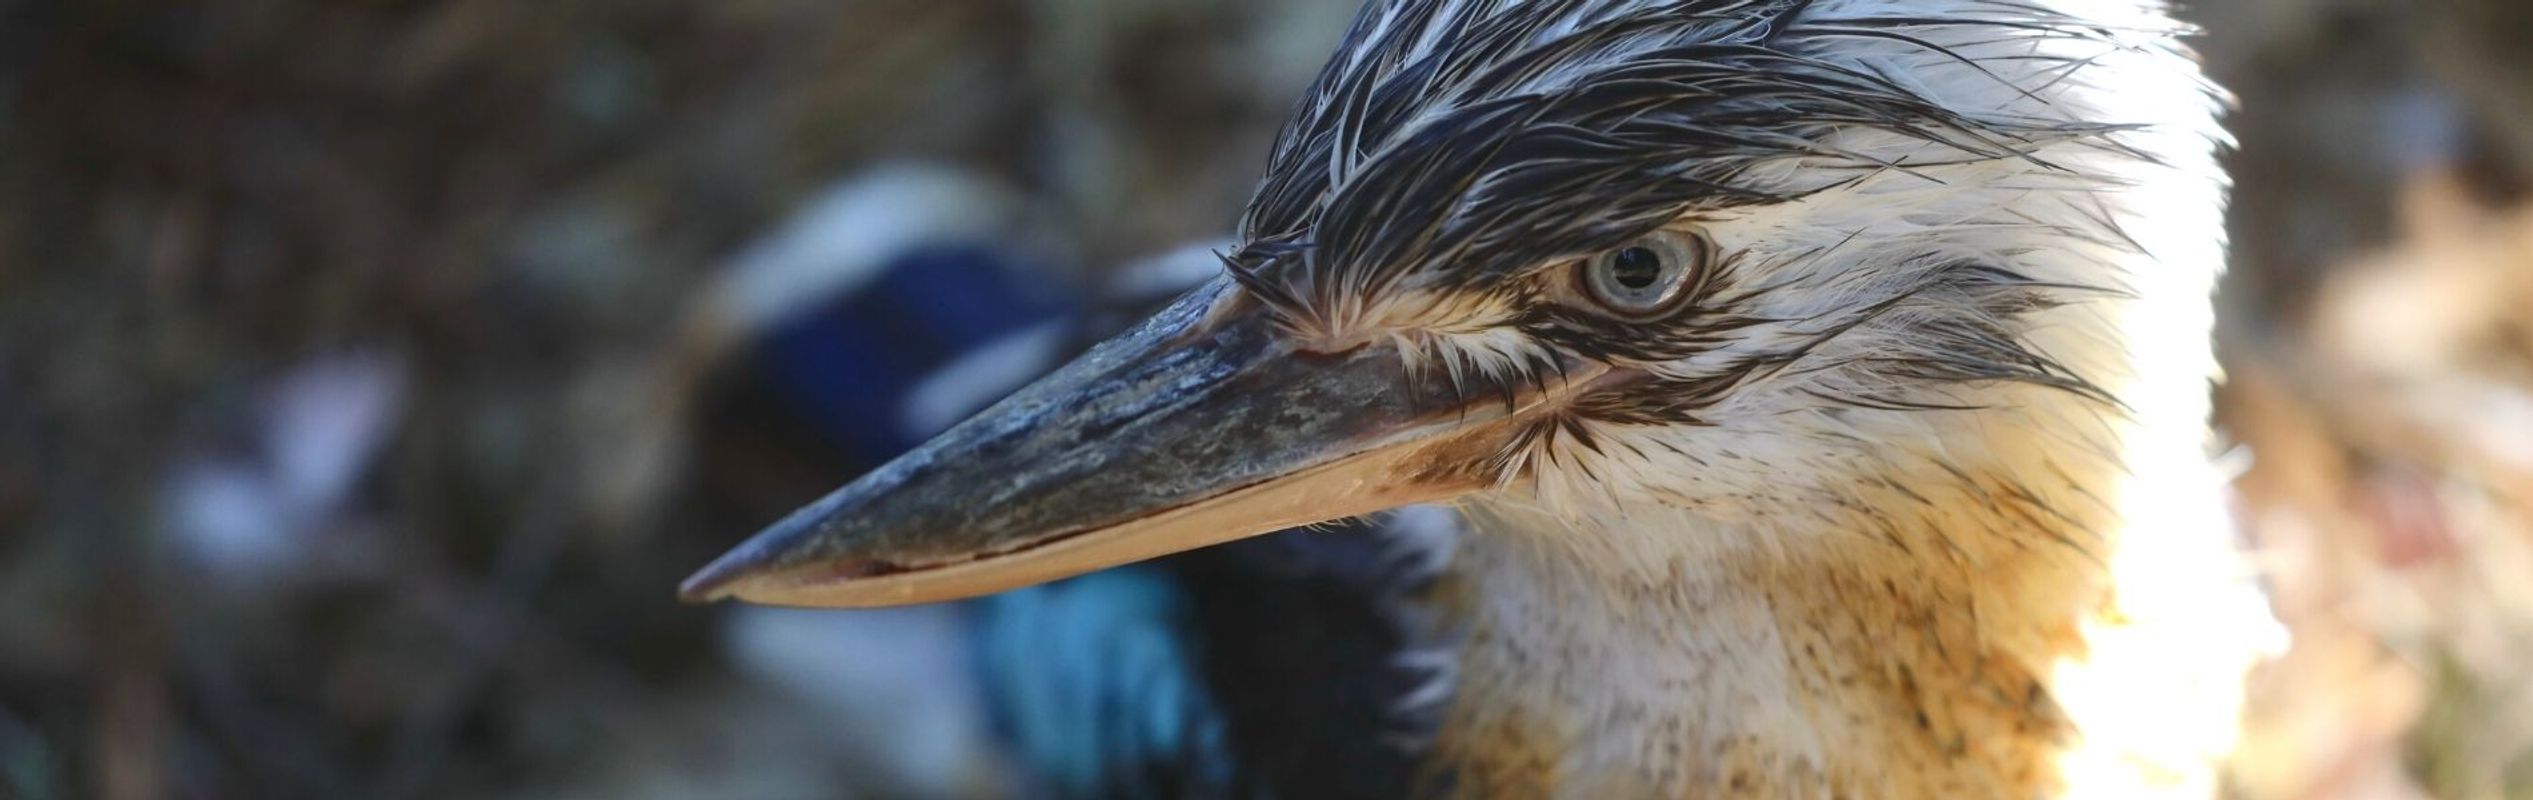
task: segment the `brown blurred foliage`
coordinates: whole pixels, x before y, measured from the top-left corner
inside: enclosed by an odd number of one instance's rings
[[[604,773],[648,750],[743,751],[758,737],[727,698],[709,614],[670,603],[674,581],[733,537],[802,495],[734,496],[703,490],[678,456],[681,400],[657,397],[693,368],[676,324],[711,266],[810,192],[873,158],[912,155],[966,164],[1028,187],[1082,224],[1072,244],[1100,259],[1210,233],[1238,202],[1248,164],[1221,154],[1260,152],[1295,82],[1238,62],[1261,28],[1256,10],[1199,2],[1088,7],[1010,0],[412,1],[0,2],[0,516],[0,795],[203,796],[472,794],[495,788],[606,785]],[[315,358],[399,376],[394,429],[343,518],[322,520],[323,553],[286,571],[223,577],[170,550],[163,485],[180,461],[266,450],[273,378]]]
[[[2533,343],[2523,310],[2533,307],[2533,209],[2525,192],[2533,165],[2533,64],[2522,44],[2533,29],[2533,7],[2507,0],[2440,0],[2436,2],[2202,3],[2212,36],[2206,46],[2220,78],[2242,95],[2234,272],[2225,295],[2223,351],[2231,376],[2219,391],[2220,425],[2250,462],[2239,483],[2244,521],[2296,643],[2260,674],[2236,773],[2241,795],[2258,798],[2533,797],[2533,582]]]

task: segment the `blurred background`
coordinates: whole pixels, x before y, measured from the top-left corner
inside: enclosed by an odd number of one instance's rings
[[[0,0],[0,797],[998,797],[1018,790],[987,741],[984,703],[950,679],[977,658],[954,609],[825,615],[676,605],[675,582],[739,538],[1014,386],[1129,312],[1212,268],[1201,246],[1227,231],[1285,111],[1326,55],[1358,0],[227,0]],[[2240,798],[2533,798],[2533,314],[2533,4],[2515,0],[2199,0],[2205,59],[2239,95],[2235,261],[2225,295],[2223,422],[2242,471],[2239,498],[2296,646],[2259,677]]]

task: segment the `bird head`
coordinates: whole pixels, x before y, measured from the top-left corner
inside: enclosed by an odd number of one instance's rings
[[[1420,503],[1519,501],[1591,518],[1673,509],[1731,520],[1819,514],[1914,458],[1980,447],[1962,434],[2034,405],[2118,413],[2138,354],[2125,340],[2133,298],[2206,292],[2207,269],[2141,276],[2129,268],[2167,241],[2212,237],[2199,227],[2154,231],[2137,187],[2163,187],[2194,226],[2221,196],[2206,159],[2213,101],[2167,43],[2172,26],[2150,2],[2099,2],[2082,19],[2053,9],[2067,2],[1760,0],[1379,0],[1365,10],[1280,137],[1220,277],[1143,324],[899,459],[786,518],[689,580],[687,597],[820,606],[881,605],[971,597],[1247,536]],[[2131,103],[2101,82],[2112,76],[2182,93]],[[2206,330],[2181,301],[2174,328]]]

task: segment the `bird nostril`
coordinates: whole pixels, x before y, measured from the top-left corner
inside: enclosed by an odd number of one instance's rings
[[[859,580],[880,577],[912,571],[910,568],[879,559],[856,558],[837,561],[827,567],[825,578],[831,580]]]
[[[1370,341],[1334,342],[1326,345],[1306,344],[1295,349],[1294,354],[1298,357],[1309,359],[1339,360],[1352,355],[1370,346]]]
[[[1336,360],[1351,356],[1378,342],[1385,341],[1385,336],[1350,333],[1342,336],[1297,336],[1291,339],[1289,346],[1293,355],[1300,358]]]

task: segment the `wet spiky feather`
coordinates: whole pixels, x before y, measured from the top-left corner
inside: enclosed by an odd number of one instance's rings
[[[1811,51],[1847,37],[1888,37],[1986,69],[1957,50],[1903,32],[1915,21],[1905,16],[1844,19],[1834,26],[1795,26],[1810,2],[1643,2],[1417,0],[1369,5],[1275,148],[1266,180],[1243,219],[1241,265],[1253,284],[1279,280],[1296,316],[1334,325],[1403,282],[1446,280],[1484,288],[1523,270],[1584,254],[1670,223],[1688,211],[1774,203],[1881,172],[1944,160],[2026,159],[2047,144],[2117,131],[2117,123],[1948,108],[1863,65],[1841,63]],[[1936,146],[1904,160],[1841,146],[1832,135],[1859,128],[1891,132]],[[1998,4],[1998,24],[2020,23],[2034,36],[2101,36],[2078,28],[2046,25],[2022,7]],[[1808,179],[1792,184],[1749,174],[1757,164],[1799,157],[1813,158]]]

